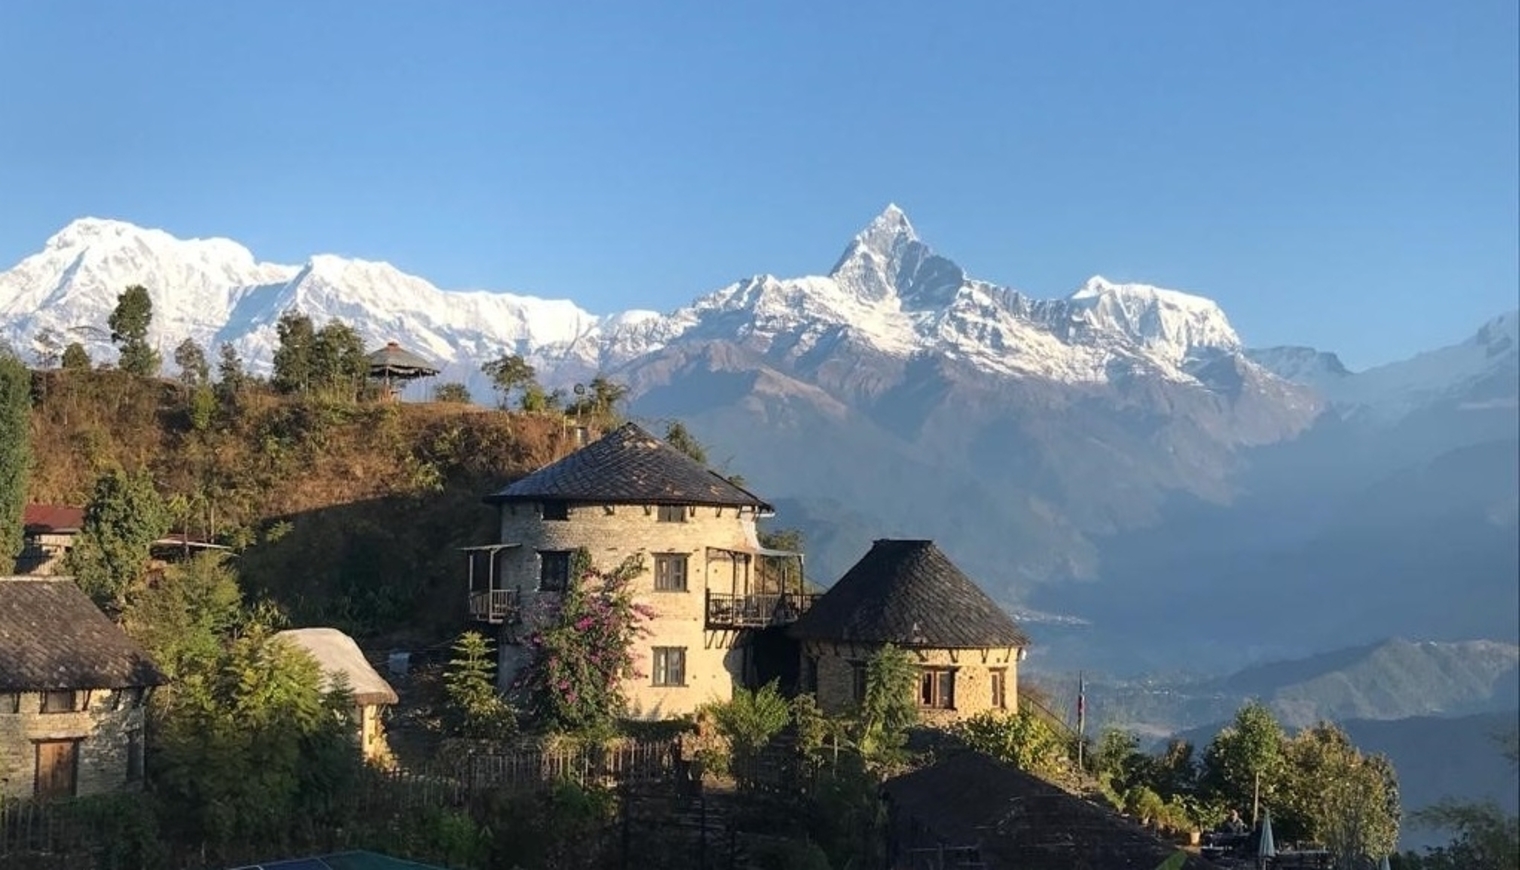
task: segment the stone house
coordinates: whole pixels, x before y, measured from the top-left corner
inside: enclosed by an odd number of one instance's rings
[[[1030,641],[1005,612],[935,546],[931,540],[875,540],[871,549],[792,626],[789,633],[801,642],[803,683],[815,693],[821,709],[834,715],[854,708],[864,695],[867,660],[888,643],[911,652],[920,669],[916,692],[922,720],[929,724],[947,724],[985,710],[1018,710],[1017,670]]]
[[[345,683],[353,697],[356,728],[355,738],[366,760],[382,764],[390,763],[391,755],[385,737],[383,725],[384,708],[397,704],[399,699],[393,688],[370,664],[353,638],[334,628],[316,627],[285,630],[277,633],[274,638],[285,640],[310,655],[322,670],[324,691],[331,691],[340,680]]]
[[[144,708],[150,691],[167,680],[145,651],[122,631],[67,577],[0,577],[0,797],[52,799],[136,789],[142,783]]]
[[[631,423],[485,498],[499,509],[499,543],[468,548],[470,618],[498,627],[500,645],[499,684],[507,687],[529,660],[523,638],[569,585],[572,553],[584,547],[596,568],[611,571],[630,556],[641,556],[644,572],[632,582],[636,600],[656,612],[633,654],[640,676],[624,682],[633,717],[656,720],[691,713],[704,702],[730,699],[734,685],[766,681],[778,669],[795,671],[797,657],[781,629],[806,607],[799,554],[761,547],[755,521],[773,515],[773,506]]]
[[[63,569],[63,561],[83,527],[86,509],[78,506],[41,504],[26,504],[23,513],[23,550],[15,565],[19,574],[54,575]],[[228,550],[226,546],[213,543],[202,536],[184,531],[172,531],[149,545],[152,558],[161,562],[181,561],[193,553],[204,550]]]

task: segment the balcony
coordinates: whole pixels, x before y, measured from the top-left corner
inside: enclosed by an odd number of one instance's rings
[[[470,593],[468,605],[470,618],[475,621],[497,624],[513,621],[518,613],[520,606],[520,592],[515,589],[497,589],[486,591],[475,591]]]
[[[719,593],[708,591],[706,595],[706,625],[710,628],[727,629],[764,628],[789,624],[796,621],[811,605],[818,596],[795,593],[781,593],[742,595]]]

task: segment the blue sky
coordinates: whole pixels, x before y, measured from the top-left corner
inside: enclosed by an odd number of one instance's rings
[[[1520,279],[1520,113],[1517,5],[1512,0],[1205,2],[712,3],[708,2],[104,2],[0,3],[0,269],[18,261],[75,216],[118,217],[186,236],[229,235],[266,260],[297,262],[318,251],[387,260],[449,288],[482,287],[574,299],[597,313],[632,307],[671,308],[749,273],[804,274],[826,271],[851,235],[890,201],[902,205],[927,241],[977,275],[1044,297],[1068,294],[1092,273],[1189,290],[1218,299],[1250,344],[1313,343],[1360,367],[1463,338],[1489,317],[1515,307]]]

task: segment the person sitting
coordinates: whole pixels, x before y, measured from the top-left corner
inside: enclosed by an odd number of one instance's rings
[[[1243,835],[1247,833],[1247,826],[1239,814],[1238,810],[1232,808],[1229,818],[1224,821],[1221,826],[1221,832],[1232,835]]]

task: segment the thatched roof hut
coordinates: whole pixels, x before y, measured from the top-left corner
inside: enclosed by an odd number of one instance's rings
[[[284,639],[311,655],[321,668],[324,676],[323,690],[331,690],[339,674],[345,678],[356,703],[364,706],[396,704],[399,699],[393,688],[369,663],[354,640],[336,628],[319,628],[287,629],[276,634],[275,638]]]

